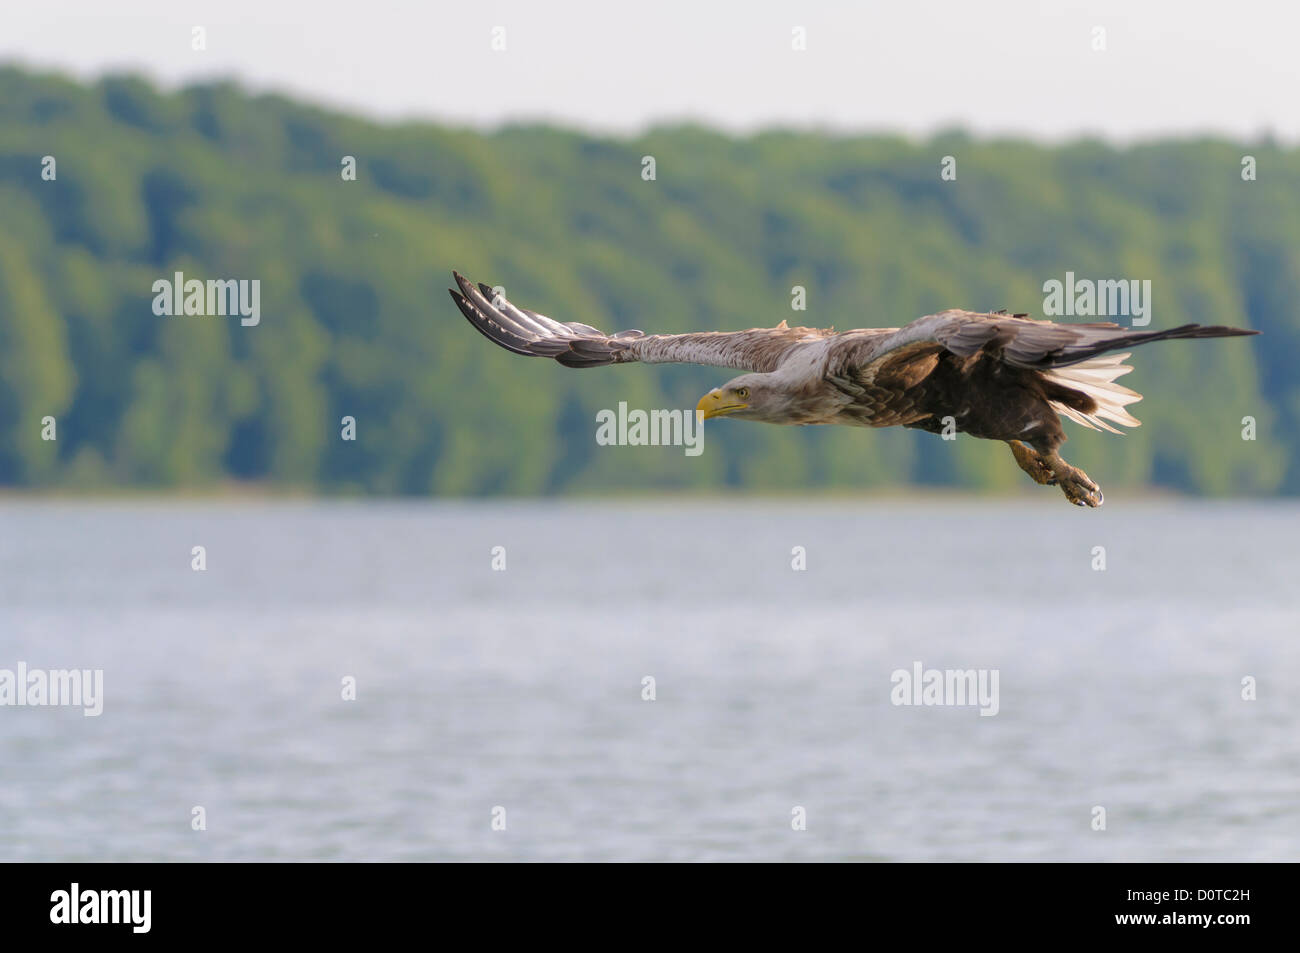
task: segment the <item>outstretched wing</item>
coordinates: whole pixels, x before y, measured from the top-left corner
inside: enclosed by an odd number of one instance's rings
[[[1084,363],[1104,353],[1165,339],[1239,336],[1259,333],[1244,329],[1190,324],[1163,331],[1135,331],[1112,323],[1060,324],[1014,316],[953,310],[921,318],[888,335],[855,342],[850,331],[835,345],[836,355],[831,364],[841,372],[855,368],[858,375],[870,379],[884,371],[899,372],[907,364],[943,349],[960,357],[970,357],[982,351],[1012,366],[1043,371]]]
[[[793,347],[822,340],[835,332],[819,329],[779,327],[731,332],[707,332],[670,335],[647,335],[636,329],[609,335],[579,322],[561,323],[538,313],[515,306],[483,283],[476,286],[458,273],[453,273],[459,290],[449,289],[452,298],[471,324],[493,342],[514,353],[528,356],[549,357],[568,367],[594,367],[620,363],[690,363],[761,372],[774,371]]]
[[[866,397],[876,393],[899,393],[925,380],[946,353],[965,359],[982,354],[1028,372],[1038,372],[1051,406],[1061,414],[1089,428],[1117,432],[1105,420],[1129,426],[1140,425],[1125,409],[1126,405],[1141,399],[1141,395],[1114,382],[1132,369],[1121,362],[1130,355],[1108,353],[1160,340],[1251,335],[1259,332],[1220,326],[1185,325],[1164,331],[1136,331],[1111,323],[1065,324],[1032,320],[1020,315],[988,314],[954,310],[924,317],[886,335],[857,338],[858,332],[848,332],[831,345],[827,377],[845,390]]]

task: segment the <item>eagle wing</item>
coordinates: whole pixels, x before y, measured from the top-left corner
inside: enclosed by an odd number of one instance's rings
[[[609,335],[579,322],[562,323],[531,310],[519,308],[483,284],[476,285],[454,271],[454,277],[459,290],[449,289],[451,296],[468,321],[487,338],[507,350],[526,356],[549,357],[568,367],[594,367],[622,363],[690,363],[760,372],[774,371],[793,347],[835,336],[830,330],[781,326],[732,332],[708,332],[666,335],[648,335],[636,329]]]
[[[900,374],[910,363],[925,362],[928,356],[944,350],[968,358],[982,351],[1014,367],[1043,371],[1080,364],[1108,352],[1166,339],[1236,336],[1258,333],[1244,329],[1190,324],[1163,331],[1137,331],[1112,323],[1061,324],[1014,315],[951,310],[920,318],[889,334],[856,339],[857,332],[847,332],[831,346],[834,353],[829,365],[833,373],[849,373],[870,383],[883,374]]]
[[[1113,381],[1133,369],[1121,363],[1129,354],[1108,354],[1157,340],[1251,335],[1259,332],[1235,328],[1189,324],[1162,331],[1137,331],[1112,323],[1061,324],[1029,319],[1025,316],[951,310],[917,319],[903,328],[886,333],[849,331],[830,344],[826,379],[862,400],[895,401],[932,372],[945,352],[966,359],[981,353],[1016,368],[1042,374],[1053,408],[1087,427],[1115,432],[1102,418],[1135,427],[1139,422],[1124,410],[1125,405],[1140,399],[1140,395]]]

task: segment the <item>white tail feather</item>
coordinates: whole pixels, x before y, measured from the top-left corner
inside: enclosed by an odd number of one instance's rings
[[[1092,429],[1099,429],[1114,433],[1123,433],[1105,422],[1109,420],[1128,427],[1140,427],[1140,422],[1125,410],[1125,406],[1142,399],[1140,394],[1113,381],[1134,369],[1122,363],[1131,353],[1102,355],[1072,366],[1056,368],[1046,372],[1044,376],[1062,385],[1086,394],[1095,401],[1097,408],[1093,413],[1084,413],[1056,401],[1051,402],[1052,408],[1065,417]]]

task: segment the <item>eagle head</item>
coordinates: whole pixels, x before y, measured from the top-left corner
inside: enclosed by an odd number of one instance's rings
[[[704,395],[697,404],[696,410],[706,419],[723,416],[732,416],[745,419],[770,420],[784,402],[773,399],[779,396],[778,392],[757,373],[738,377]]]

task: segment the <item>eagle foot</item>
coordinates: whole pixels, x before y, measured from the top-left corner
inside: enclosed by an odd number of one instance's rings
[[[1104,495],[1098,485],[1088,477],[1084,471],[1069,464],[1054,451],[1042,453],[1020,441],[1007,440],[1019,467],[1040,485],[1059,486],[1069,502],[1075,505],[1093,508],[1101,506],[1104,501]]]
[[[1053,471],[1039,454],[1021,441],[1012,440],[1008,443],[1019,467],[1031,477],[1037,484],[1053,486],[1058,482]]]
[[[1084,471],[1061,461],[1055,469],[1057,481],[1068,501],[1077,506],[1084,506],[1094,508],[1101,506],[1104,501],[1104,495],[1100,487],[1088,477]]]

